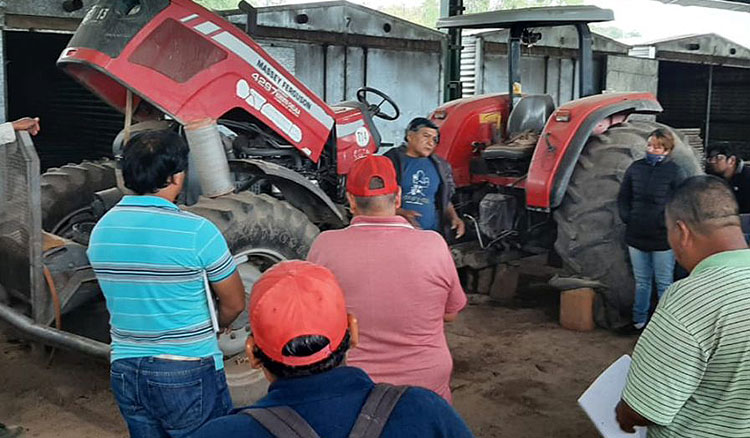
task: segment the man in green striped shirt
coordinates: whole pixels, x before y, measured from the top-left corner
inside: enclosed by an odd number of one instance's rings
[[[669,242],[679,263],[690,272],[690,276],[672,285],[665,293],[651,321],[637,343],[625,389],[616,410],[617,419],[623,431],[632,432],[634,426],[648,426],[648,438],[669,437],[699,438],[706,437],[750,437],[750,254],[741,231],[737,204],[732,193],[723,181],[713,176],[698,176],[686,180],[676,191],[666,207],[666,220]]]

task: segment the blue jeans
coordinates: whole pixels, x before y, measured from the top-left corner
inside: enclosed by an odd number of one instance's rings
[[[675,259],[672,250],[647,252],[628,246],[635,282],[635,295],[633,309],[633,322],[637,324],[646,322],[650,308],[651,303],[652,285],[655,279],[659,300],[665,291],[673,282],[674,278],[674,269]]]
[[[232,409],[232,403],[223,370],[216,370],[213,357],[192,361],[179,361],[147,357],[115,360],[111,365],[111,385],[114,396],[127,425],[132,438],[151,437],[187,437],[208,420],[225,415]]]

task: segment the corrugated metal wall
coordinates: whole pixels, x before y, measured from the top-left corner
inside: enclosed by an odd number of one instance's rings
[[[426,116],[440,104],[440,88],[441,60],[440,53],[381,49],[335,45],[325,45],[293,41],[258,39],[259,43],[273,56],[278,59],[280,53],[285,53],[284,62],[293,62],[293,69],[286,65],[304,84],[330,104],[356,99],[356,90],[363,86],[375,87],[388,95],[400,106],[401,116],[397,120],[390,122],[380,119],[375,121],[384,143],[400,144],[407,121],[418,116]]]
[[[728,144],[737,148],[743,158],[750,159],[750,69],[713,66],[708,144]],[[702,137],[706,139],[706,121],[709,115],[707,106],[709,78],[711,67],[706,65],[661,61],[659,72],[659,89],[658,98],[665,110],[657,119],[663,123],[679,128],[700,128]]]
[[[534,56],[522,56],[520,69],[523,88],[523,92],[529,94],[548,94],[552,96],[558,106],[569,101],[576,99],[579,95],[579,71],[576,59],[569,58]],[[481,74],[483,85],[477,94],[499,93],[508,93],[508,72],[507,55],[485,52],[483,65],[477,74]],[[595,93],[601,92],[603,79],[602,74],[602,59],[596,56],[593,62]]]
[[[664,109],[663,113],[658,116],[656,120],[676,128],[704,128],[705,122],[708,75],[708,67],[703,65],[677,63],[662,61],[659,66],[659,78],[658,99]]]
[[[722,67],[714,67],[713,78],[710,136],[710,143],[716,143],[721,142],[730,144],[736,148],[745,159],[750,159],[750,69],[746,69]]]
[[[462,96],[473,96],[477,94],[477,69],[478,45],[476,37],[469,36],[462,38],[462,40],[460,79],[462,84]]]

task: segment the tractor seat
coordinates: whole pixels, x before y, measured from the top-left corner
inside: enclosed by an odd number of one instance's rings
[[[556,108],[551,95],[528,95],[521,98],[513,108],[509,116],[507,128],[509,135],[509,140],[500,144],[490,145],[482,151],[482,157],[486,159],[510,159],[517,160],[529,158],[533,153],[537,141],[547,121]]]
[[[482,157],[489,160],[496,159],[505,159],[518,160],[531,158],[540,134],[530,131],[525,131],[508,140],[506,143],[490,145],[481,152]]]

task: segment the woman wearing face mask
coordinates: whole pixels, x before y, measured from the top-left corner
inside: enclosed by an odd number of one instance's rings
[[[632,163],[626,172],[618,196],[619,215],[626,226],[626,238],[635,280],[635,295],[633,309],[633,325],[625,328],[626,332],[639,333],[646,324],[650,308],[652,285],[655,280],[659,299],[673,280],[675,259],[668,243],[664,215],[664,210],[667,199],[687,174],[669,157],[675,146],[673,134],[665,129],[657,129],[649,135],[646,147],[646,157]]]

